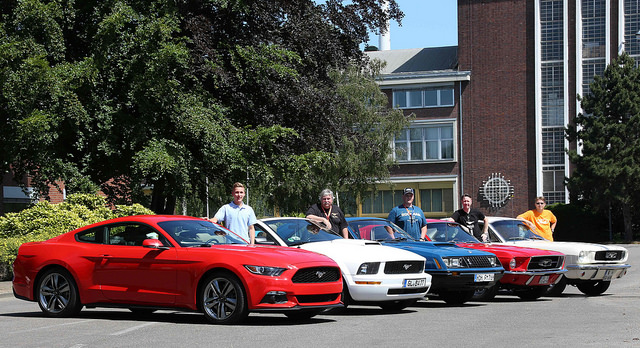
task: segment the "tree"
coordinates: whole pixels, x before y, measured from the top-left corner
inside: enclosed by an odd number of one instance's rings
[[[611,205],[621,204],[624,223],[624,240],[629,241],[633,240],[632,222],[635,199],[640,193],[640,184],[637,179],[640,175],[640,70],[633,59],[626,54],[622,54],[605,69],[603,76],[595,76],[594,82],[590,85],[591,93],[580,99],[583,112],[575,118],[575,123],[566,130],[569,141],[577,141],[581,149],[580,153],[576,151],[569,151],[571,162],[575,164],[575,170],[568,182],[569,189],[573,197],[590,201],[595,207],[604,211]]]
[[[385,177],[388,143],[393,133],[373,134],[379,130],[393,131],[404,118],[377,108],[377,100],[365,114],[358,109],[357,96],[338,89],[347,85],[339,76],[363,69],[367,63],[357,45],[366,40],[368,32],[390,19],[401,20],[402,14],[393,0],[387,12],[382,9],[382,0],[328,1],[319,5],[310,0],[289,1],[235,0],[110,0],[104,1],[27,0],[3,2],[0,8],[0,119],[3,124],[1,142],[3,172],[12,169],[17,177],[30,176],[41,193],[47,193],[47,186],[62,178],[71,192],[89,191],[99,187],[113,203],[144,202],[147,188],[152,188],[149,204],[156,213],[173,213],[179,197],[202,197],[207,179],[226,193],[230,184],[248,176],[267,192],[284,192],[271,200],[275,204],[294,201],[325,185],[368,184],[376,174]],[[336,162],[337,155],[346,156],[351,151],[349,161],[369,164],[356,170]],[[371,98],[371,79],[358,79],[363,85],[361,103]],[[373,115],[380,125],[372,128]],[[302,185],[298,180],[312,179]]]

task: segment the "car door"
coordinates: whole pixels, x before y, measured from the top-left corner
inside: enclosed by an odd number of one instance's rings
[[[161,233],[146,225],[138,223],[121,223],[107,226],[105,232],[105,241],[97,257],[98,263],[95,270],[95,277],[105,297],[115,301],[154,304],[174,304],[176,295],[176,251]],[[141,243],[145,239],[160,239],[168,249],[144,248]]]

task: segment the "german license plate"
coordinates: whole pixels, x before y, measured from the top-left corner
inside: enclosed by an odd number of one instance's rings
[[[538,284],[548,284],[549,282],[549,276],[547,275],[545,276],[541,276],[539,279]]]
[[[422,279],[405,279],[403,282],[403,287],[405,288],[424,287],[426,286],[426,279],[424,278],[420,278]]]
[[[606,270],[603,279],[603,281],[610,281],[612,278],[614,271],[615,270]]]
[[[494,274],[492,273],[490,274],[474,274],[474,282],[483,282],[494,281]]]

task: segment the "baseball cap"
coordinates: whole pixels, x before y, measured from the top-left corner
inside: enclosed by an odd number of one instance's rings
[[[414,194],[414,189],[412,188],[405,188],[403,194]]]

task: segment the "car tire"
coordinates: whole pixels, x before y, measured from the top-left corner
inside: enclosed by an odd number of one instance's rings
[[[475,293],[475,290],[465,290],[463,291],[444,291],[439,293],[439,297],[443,300],[450,305],[461,305],[467,302],[472,299]]]
[[[499,285],[497,283],[492,286],[487,288],[476,290],[475,290],[473,298],[474,300],[483,301],[490,301],[494,299],[498,292]]]
[[[525,300],[530,301],[535,300],[543,296],[547,293],[549,286],[534,286],[526,289],[518,290],[514,291],[516,295],[523,300]]]
[[[244,289],[238,278],[231,274],[225,273],[215,273],[207,277],[200,288],[198,299],[199,299],[199,306],[209,321],[215,324],[232,324],[240,322],[248,316],[248,311]]]
[[[312,310],[302,310],[287,312],[285,312],[285,315],[290,319],[300,321],[308,320],[317,315],[323,311],[323,309],[314,309]]]
[[[547,291],[546,296],[555,297],[561,296],[567,285],[567,278],[563,275],[560,280],[556,283],[550,285],[548,290]]]
[[[610,285],[611,281],[596,280],[598,281],[586,281],[576,284],[577,288],[587,296],[596,296],[600,295],[606,291]]]
[[[47,271],[43,274],[38,283],[37,290],[37,300],[41,309],[47,316],[54,317],[70,317],[78,314],[82,307],[80,300],[77,286],[74,279],[68,271],[60,268],[55,268]]]
[[[406,300],[388,301],[382,302],[378,305],[385,311],[392,312],[397,312],[402,310],[409,306],[414,305],[417,301],[417,299],[412,299],[410,300]]]
[[[341,296],[342,301],[344,306],[343,305],[342,309],[346,309],[348,306],[349,305],[353,303],[353,299],[351,298],[350,293],[346,282],[343,278],[343,290]]]

